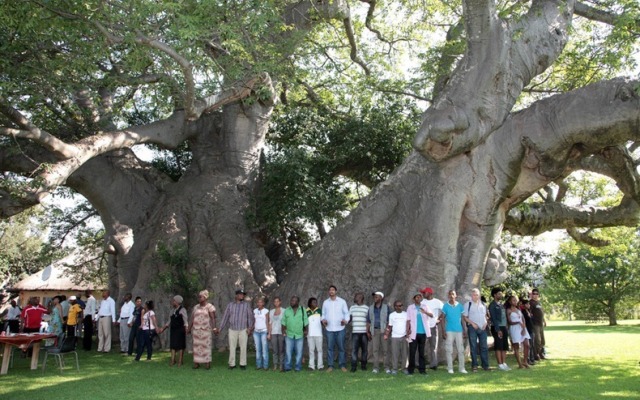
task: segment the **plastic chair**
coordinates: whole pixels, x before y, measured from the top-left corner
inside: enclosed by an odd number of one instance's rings
[[[47,359],[49,355],[55,356],[59,367],[62,373],[64,366],[64,355],[73,353],[75,355],[76,365],[79,372],[79,364],[78,355],[76,349],[76,337],[69,337],[65,335],[64,338],[57,347],[46,349],[45,355],[43,363],[43,374],[46,368]]]

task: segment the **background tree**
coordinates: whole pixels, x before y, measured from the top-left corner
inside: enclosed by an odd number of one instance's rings
[[[546,278],[548,285],[547,292],[551,301],[568,303],[577,318],[591,321],[607,319],[610,325],[616,325],[620,315],[630,316],[632,308],[640,301],[640,283],[638,265],[640,258],[640,242],[636,229],[611,228],[598,233],[612,244],[602,247],[593,247],[582,243],[568,242],[564,243],[554,261],[554,266],[547,271]]]
[[[504,280],[504,255],[496,250],[503,227],[517,234],[536,234],[546,230],[636,223],[638,192],[634,156],[640,110],[637,81],[613,78],[633,68],[633,55],[637,48],[638,4],[633,0],[601,4],[553,0],[535,0],[530,3],[465,0],[461,2],[290,1],[162,2],[139,0],[124,3],[60,0],[1,3],[0,16],[2,57],[0,67],[0,166],[4,172],[0,186],[0,216],[12,216],[36,204],[62,184],[84,195],[98,213],[104,226],[104,246],[109,255],[108,275],[110,287],[165,299],[166,292],[152,290],[152,279],[174,268],[156,256],[160,247],[187,249],[187,276],[202,266],[209,287],[224,307],[238,285],[254,293],[317,294],[333,282],[348,293],[377,286],[393,297],[405,296],[409,287],[430,284],[441,298],[453,286],[463,294],[481,283]],[[368,110],[400,103],[398,95],[428,107],[420,121],[410,154],[384,179],[389,166],[338,134],[331,143],[343,139],[344,154],[365,168],[318,171],[303,170],[313,183],[329,189],[346,177],[359,183],[384,178],[358,206],[279,279],[274,268],[285,251],[272,250],[268,229],[247,224],[247,210],[259,217],[262,166],[263,154],[269,162],[265,139],[276,101],[295,108],[313,105],[336,116],[366,116]],[[562,181],[576,170],[597,171],[614,179],[623,195],[619,204],[598,211],[563,206]],[[167,151],[163,165],[141,161],[130,148],[149,143]],[[316,226],[335,217],[310,199],[308,217]],[[305,143],[285,156],[302,160],[294,166],[308,166],[308,148],[332,146]],[[544,194],[544,204],[515,209],[535,192]],[[327,194],[315,190],[316,200],[333,202],[343,187]],[[387,126],[357,140],[375,142]],[[327,128],[340,132],[341,124],[335,121]],[[345,157],[330,159],[345,168]]]

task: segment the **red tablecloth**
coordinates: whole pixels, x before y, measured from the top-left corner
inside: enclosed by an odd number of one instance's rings
[[[50,338],[56,338],[56,335],[47,333],[35,333],[31,334],[18,334],[11,336],[0,336],[0,343],[5,344],[5,349],[3,355],[2,366],[0,369],[0,374],[4,375],[8,372],[9,360],[11,356],[10,347],[12,346],[25,348],[33,344],[32,354],[31,369],[33,370],[37,369],[38,359],[38,355],[41,341]]]

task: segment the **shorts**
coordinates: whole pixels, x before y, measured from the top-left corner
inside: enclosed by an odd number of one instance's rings
[[[494,351],[508,351],[509,347],[508,340],[508,331],[506,327],[500,326],[498,331],[502,332],[502,338],[498,338],[498,332],[494,327],[492,330],[492,335],[494,339]]]

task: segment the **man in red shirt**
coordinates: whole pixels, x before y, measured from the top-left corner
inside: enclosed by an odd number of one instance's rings
[[[48,310],[44,307],[39,304],[39,297],[32,297],[30,301],[28,306],[24,308],[21,314],[21,319],[23,323],[23,332],[26,333],[35,332],[39,332],[43,314],[47,314]]]

